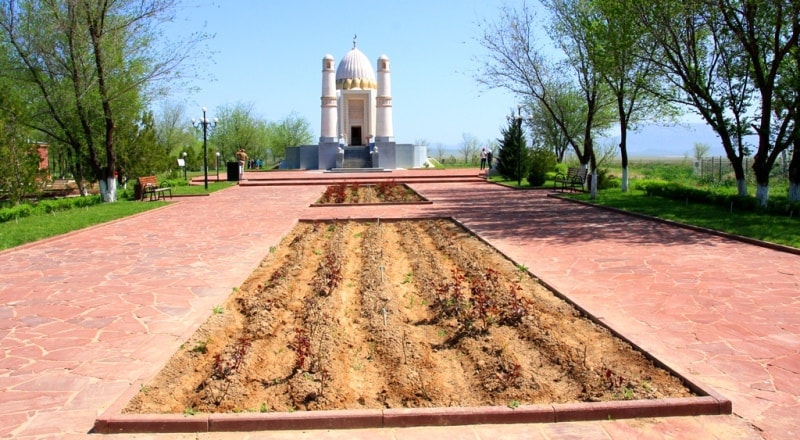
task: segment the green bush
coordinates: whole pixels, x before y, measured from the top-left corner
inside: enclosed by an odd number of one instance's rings
[[[47,214],[95,205],[101,203],[103,199],[98,195],[83,197],[76,197],[42,200],[35,204],[24,203],[13,207],[0,209],[0,223],[34,215]]]
[[[172,178],[163,180],[159,180],[159,187],[175,187],[188,186],[189,184],[188,180],[182,178]]]
[[[637,183],[636,187],[642,190],[649,196],[656,196],[688,203],[706,204],[720,206],[735,210],[753,212],[762,212],[781,215],[791,212],[800,213],[800,202],[790,202],[786,197],[774,196],[770,197],[767,207],[762,207],[756,197],[742,197],[723,190],[718,191],[706,188],[691,187],[675,182],[668,182],[657,180],[645,180]]]
[[[30,216],[33,212],[33,206],[29,204],[21,204],[12,207],[4,208],[0,209],[0,223],[14,220]]]
[[[552,151],[542,148],[533,148],[530,153],[530,170],[527,179],[530,186],[542,186],[548,180],[548,173],[552,173],[553,168],[557,165],[557,157]]]

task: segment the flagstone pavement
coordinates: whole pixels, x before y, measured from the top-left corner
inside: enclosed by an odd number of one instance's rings
[[[595,422],[331,431],[134,435],[123,438],[234,439],[344,438],[415,439],[446,435],[452,439],[627,439],[631,438],[800,439],[800,256],[548,197],[546,191],[516,191],[481,181],[449,182],[432,179],[410,185],[434,203],[408,206],[309,207],[325,188],[315,180],[304,186],[236,186],[205,197],[177,198],[166,207],[77,232],[0,252],[0,437],[25,439],[101,437],[90,433],[94,419],[131,388],[153,376],[177,348],[248,275],[299,219],[346,218],[408,218],[451,216],[595,316],[603,320],[681,374],[710,387],[732,401],[734,415],[637,419]],[[391,176],[401,182],[406,174],[396,170]],[[258,180],[258,174],[247,172],[244,179]],[[297,171],[297,178],[320,175]]]

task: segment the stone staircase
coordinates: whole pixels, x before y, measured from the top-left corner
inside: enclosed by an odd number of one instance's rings
[[[346,169],[351,168],[359,169],[360,168],[372,168],[372,161],[368,146],[346,146],[344,149],[344,158],[342,168]]]

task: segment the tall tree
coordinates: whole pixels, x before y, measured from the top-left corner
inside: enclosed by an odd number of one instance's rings
[[[553,18],[549,28],[550,35],[557,45],[567,56],[566,63],[574,72],[577,83],[584,99],[585,121],[583,140],[583,150],[578,156],[582,164],[589,164],[593,176],[590,189],[592,199],[596,197],[597,185],[597,161],[594,144],[594,134],[596,130],[601,130],[608,127],[611,122],[598,119],[603,108],[610,104],[606,84],[599,68],[592,55],[593,35],[587,31],[586,23],[589,19],[590,12],[584,6],[584,0],[541,0],[543,5],[549,10]]]
[[[708,10],[717,10],[718,14],[709,14],[708,20],[719,20],[711,27],[713,38],[720,42],[719,46],[731,46],[730,51],[741,56],[731,73],[741,82],[751,80],[757,96],[752,97],[757,111],[752,123],[758,139],[758,143],[752,166],[757,182],[757,199],[765,206],[768,199],[770,173],[776,161],[786,149],[792,146],[800,132],[796,124],[797,116],[798,83],[789,84],[791,92],[777,90],[781,76],[797,76],[796,72],[792,72],[792,63],[787,63],[793,51],[797,53],[800,36],[800,2],[793,0],[760,1],[756,0],[705,0]],[[776,106],[779,93],[784,100]]]
[[[530,125],[533,143],[550,149],[555,155],[558,163],[563,162],[565,155],[573,143],[577,144],[582,143],[584,121],[583,116],[585,112],[582,109],[583,100],[579,91],[574,88],[564,87],[566,88],[552,88],[549,94],[549,106],[545,106],[541,100],[534,101],[527,104],[531,116]],[[551,112],[555,112],[559,117],[554,118]]]
[[[644,120],[670,118],[676,115],[676,109],[665,100],[658,99],[659,94],[649,93],[648,89],[662,84],[657,78],[652,60],[654,55],[650,51],[651,45],[646,31],[631,13],[633,0],[593,0],[589,2],[581,2],[578,6],[583,12],[580,24],[586,28],[588,48],[587,53],[608,87],[616,102],[617,119],[619,124],[620,140],[619,146],[622,170],[622,192],[628,192],[628,132],[635,129],[638,122]]]
[[[587,36],[574,17],[577,0],[543,0],[544,4],[552,14],[549,31],[557,47],[565,53],[566,59],[560,63],[554,62],[544,55],[544,51],[536,47],[539,37],[536,32],[541,22],[532,8],[524,0],[518,8],[504,6],[497,22],[483,22],[479,42],[488,52],[475,80],[488,87],[505,88],[520,97],[526,102],[540,102],[569,141],[582,165],[595,171],[596,161],[593,149],[593,135],[598,128],[597,113],[606,104],[602,80],[587,54]],[[572,138],[562,113],[554,106],[555,98],[553,93],[566,87],[575,88],[579,89],[584,102],[583,127],[581,139]],[[596,193],[596,186],[592,185],[592,198]]]
[[[753,111],[752,92],[752,80],[749,69],[742,65],[743,60],[740,47],[733,45],[729,33],[723,31],[718,9],[700,0],[644,0],[631,6],[645,27],[649,29],[651,38],[654,43],[653,52],[658,54],[652,59],[660,76],[678,92],[664,97],[695,110],[718,134],[737,181],[739,195],[746,196],[747,192],[744,168],[744,158],[751,152],[744,139],[750,132]]]
[[[477,137],[469,133],[462,133],[462,141],[459,145],[459,152],[463,159],[464,163],[468,164],[472,164],[476,162],[480,151],[480,142]]]
[[[240,149],[244,149],[250,158],[265,157],[267,138],[265,128],[267,124],[265,120],[255,114],[253,103],[244,103],[240,102],[232,105],[224,105],[217,108],[216,113],[219,122],[210,135],[209,141],[222,155],[227,160],[235,160],[235,153]]]
[[[40,182],[46,178],[43,171],[39,170],[39,161],[40,157],[37,152],[37,146],[26,139],[25,129],[15,122],[13,118],[5,119],[0,118],[0,191],[8,196],[10,201],[14,204],[18,204],[26,197],[36,194],[40,191]]]
[[[506,179],[511,180],[515,180],[520,184],[523,177],[528,174],[530,167],[530,158],[522,124],[523,120],[518,113],[517,118],[512,114],[508,119],[508,126],[501,130],[502,138],[498,140],[499,149],[496,162],[497,164],[497,172]]]
[[[120,118],[139,114],[146,103],[141,99],[161,84],[178,77],[178,68],[188,59],[204,36],[195,35],[177,45],[169,41],[158,47],[160,22],[171,19],[176,7],[176,0],[20,0],[4,2],[0,13],[0,28],[3,42],[12,48],[15,78],[30,94],[32,103],[39,106],[37,114],[28,124],[57,142],[70,146],[74,153],[79,184],[83,183],[83,161],[87,161],[94,178],[99,181],[104,200],[116,201],[116,132]]]
[[[309,144],[313,141],[313,137],[308,120],[300,116],[295,113],[291,113],[280,121],[267,124],[266,128],[267,148],[270,152],[273,159],[281,158],[285,157],[285,148],[295,146],[305,145]]]

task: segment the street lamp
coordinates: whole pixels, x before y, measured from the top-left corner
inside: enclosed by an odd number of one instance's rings
[[[213,124],[206,116],[207,109],[203,106],[202,111],[203,115],[200,121],[195,122],[193,118],[191,123],[196,127],[201,126],[203,130],[203,147],[204,181],[205,189],[208,190],[208,175],[207,152],[207,137],[209,128],[212,128],[216,126],[218,122],[217,118],[214,119]]]
[[[522,105],[517,104],[518,112],[516,116],[508,116],[509,121],[516,121],[520,134],[522,131],[522,123],[523,119],[529,121],[533,118],[531,116],[527,116],[523,117],[521,113]],[[522,154],[522,144],[520,143],[517,149],[517,160],[518,182],[518,187],[522,186],[521,185],[522,163],[521,152]],[[525,136],[521,136],[522,139]]]
[[[216,157],[216,179],[218,183],[219,181],[219,166],[220,152],[217,151],[215,155]]]
[[[187,152],[184,151],[182,154],[183,158],[184,177],[185,180],[187,180],[187,164],[188,166],[187,159]]]

